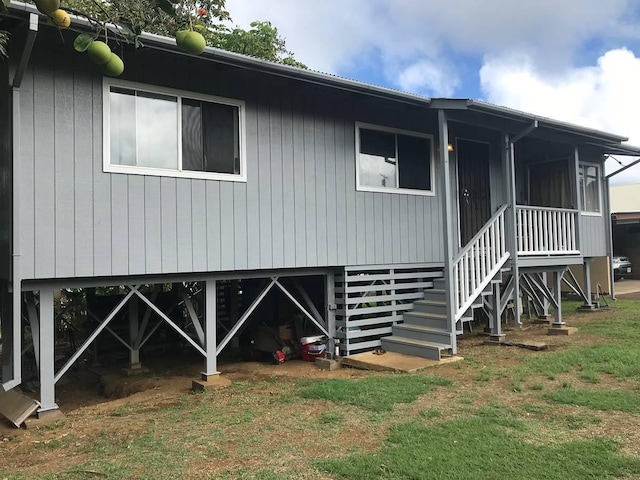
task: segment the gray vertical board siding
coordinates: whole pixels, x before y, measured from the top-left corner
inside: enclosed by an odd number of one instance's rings
[[[326,180],[326,164],[327,160],[325,144],[325,128],[324,115],[322,107],[323,99],[316,98],[314,106],[314,120],[315,124],[314,141],[315,187],[316,203],[316,216],[317,238],[316,246],[317,250],[317,265],[327,265],[328,261],[327,240],[327,205],[326,200],[329,193]]]
[[[74,126],[74,86],[73,71],[70,62],[63,61],[58,64],[54,76],[54,120],[56,140],[53,145],[54,153],[54,186],[55,220],[54,228],[55,236],[55,276],[73,277],[75,273],[75,200],[73,184],[75,177],[74,145],[73,141],[75,137]]]
[[[206,203],[207,225],[207,269],[210,271],[216,271],[221,270],[221,223],[220,200],[220,182],[206,182]],[[254,245],[252,240],[252,246],[252,250]],[[250,221],[247,226],[250,227]]]
[[[338,191],[336,169],[336,139],[335,124],[333,115],[327,115],[325,118],[325,139],[324,137],[326,155],[325,162],[326,207],[327,223],[326,237],[327,253],[327,259],[326,263],[329,265],[338,265],[338,240],[337,236],[338,224],[338,202],[337,197]],[[333,97],[330,102],[332,106],[336,103]]]
[[[297,265],[307,265],[307,242],[306,207],[305,160],[304,131],[304,120],[303,111],[298,107],[302,104],[303,98],[299,93],[295,92],[293,103],[296,107],[293,111],[293,153],[294,193],[294,217],[295,239],[295,256]]]
[[[590,257],[607,256],[606,241],[606,230],[604,222],[605,217],[601,216],[579,215],[580,231],[580,249],[583,256]]]
[[[129,272],[129,222],[128,217],[129,213],[128,208],[128,182],[129,176],[121,174],[115,174],[110,176],[111,182],[111,196],[110,200],[111,206],[111,274],[116,275],[127,275]]]
[[[20,181],[22,186],[17,193],[19,198],[20,214],[20,231],[21,239],[20,252],[21,256],[20,263],[21,276],[27,278],[35,276],[35,225],[34,221],[35,201],[35,148],[34,125],[35,119],[33,114],[34,110],[34,71],[30,68],[26,72],[21,85],[20,102],[21,115],[20,135],[21,143],[18,147],[20,151]]]
[[[248,261],[248,249],[252,248],[250,240],[247,234],[247,191],[246,184],[240,183],[233,183],[234,199],[233,207],[234,219],[234,236],[235,242],[234,246],[235,254],[235,258],[234,269],[238,270],[247,269]]]
[[[93,162],[93,178],[85,180],[92,185],[93,191],[93,226],[94,276],[100,276],[112,275],[112,257],[111,242],[113,226],[111,220],[111,177],[103,173],[103,122],[102,109],[103,101],[102,78],[94,75],[92,83],[93,94],[92,98],[93,120],[93,149],[92,154]],[[87,198],[79,201],[91,201]]]
[[[161,200],[161,236],[162,258],[162,273],[178,272],[178,248],[177,231],[178,227],[177,218],[177,200],[176,179],[164,177],[160,178]]]
[[[260,266],[270,268],[273,266],[272,243],[271,188],[270,181],[271,159],[270,132],[270,111],[265,99],[261,99],[256,106],[257,110],[258,128],[258,184],[260,243],[256,246],[260,253]]]
[[[146,273],[146,256],[145,247],[146,243],[145,226],[145,178],[142,176],[129,176],[127,188],[128,200],[128,244],[129,274],[142,274]]]
[[[375,194],[371,192],[366,192],[364,195],[364,208],[365,230],[365,240],[359,246],[365,248],[365,262],[368,264],[376,264],[376,221],[377,213],[375,209],[374,202]]]
[[[193,271],[193,261],[192,222],[193,222],[192,205],[191,180],[183,178],[176,179],[177,219],[177,238],[178,260],[178,272],[189,272]]]
[[[384,247],[385,225],[383,222],[383,201],[384,195],[376,194],[373,199],[373,203],[372,210],[374,221],[375,248],[374,253],[376,259],[378,259],[378,262],[383,261],[385,254]]]
[[[295,223],[295,190],[294,167],[294,146],[293,123],[292,104],[289,96],[284,95],[281,105],[282,127],[282,179],[283,187],[282,191],[283,213],[283,232],[284,268],[291,268],[296,266],[296,246]]]
[[[297,83],[209,64],[201,71],[214,82],[176,76],[163,78],[162,84],[180,89],[191,88],[213,95],[230,95],[245,101],[247,183],[105,173],[103,169],[103,81],[98,68],[85,66],[85,58],[72,62],[53,63],[50,53],[36,52],[32,69],[27,72],[22,89],[22,182],[21,194],[23,272],[26,279],[233,270],[442,261],[442,222],[439,197],[361,191],[356,190],[355,121],[424,131],[425,121],[418,121],[415,112],[404,116],[400,108],[378,100],[367,105],[353,95]],[[156,82],[156,70],[136,64],[127,70],[127,80]],[[204,65],[200,60],[177,60],[177,67]],[[154,53],[153,58],[169,60],[165,54]],[[69,55],[62,46],[56,55]],[[414,121],[421,128],[411,128]]]
[[[73,99],[74,129],[73,137],[75,157],[73,185],[71,189],[74,196],[74,218],[75,276],[92,276],[94,272],[94,246],[93,241],[94,219],[93,212],[94,198],[92,185],[95,165],[93,147],[94,124],[93,111],[93,89],[92,78],[89,72],[82,68],[74,68],[74,95]],[[80,60],[76,60],[76,66]]]
[[[305,174],[304,179],[305,183],[305,197],[304,201],[305,205],[306,229],[306,264],[310,266],[317,265],[318,252],[317,249],[318,232],[317,227],[317,202],[315,178],[315,166],[316,160],[315,153],[315,127],[314,104],[313,99],[306,99],[303,103],[305,110],[303,114],[303,139]]]
[[[272,250],[270,254],[272,258],[272,266],[275,268],[284,268],[284,213],[283,190],[289,187],[284,185],[283,176],[283,133],[282,112],[279,100],[281,92],[274,90],[279,93],[275,95],[270,99],[269,117],[269,138],[270,176],[268,184],[271,191],[271,244]]]
[[[409,244],[409,263],[414,263],[419,260],[417,248],[418,241],[417,240],[417,212],[416,203],[422,201],[422,197],[411,196],[407,196],[408,206],[407,212],[408,222],[408,227],[407,236]],[[423,258],[421,254],[421,258]]]
[[[34,72],[34,107],[33,111],[34,119],[34,182],[33,186],[34,202],[34,210],[32,220],[34,224],[34,276],[41,278],[50,278],[55,276],[55,226],[56,222],[55,213],[55,184],[53,180],[55,176],[55,147],[56,143],[55,126],[54,58],[50,56],[42,56]]]
[[[221,219],[220,225],[221,227],[221,246],[220,250],[221,260],[221,270],[233,270],[235,261],[235,243],[234,220],[234,203],[233,184],[229,182],[220,182],[220,189]],[[256,244],[255,248],[260,248]]]
[[[392,203],[392,194],[384,194],[382,197],[382,204],[381,222],[384,226],[383,241],[384,251],[382,256],[384,263],[391,264],[393,261],[393,229],[391,226],[393,220]]]
[[[162,221],[161,198],[161,181],[160,177],[148,176],[144,178],[144,189],[145,195],[144,208],[145,264],[145,269],[146,273],[162,273]]]
[[[250,242],[250,246],[247,252],[247,268],[254,269],[260,268],[260,250],[259,246],[261,241],[260,230],[260,207],[259,184],[258,127],[258,120],[257,109],[253,108],[247,108],[245,114],[246,153],[247,153],[246,165],[247,171],[247,235]],[[255,95],[252,91],[248,90],[247,101],[251,104],[255,104]],[[216,181],[218,191],[220,187]],[[220,235],[220,228],[218,235]]]
[[[191,189],[192,199],[191,203],[192,209],[191,215],[192,223],[192,264],[193,271],[202,272],[207,271],[207,213],[205,182],[204,180],[195,179],[191,181]]]

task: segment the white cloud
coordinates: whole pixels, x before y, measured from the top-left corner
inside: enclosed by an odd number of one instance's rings
[[[406,68],[400,71],[397,81],[399,87],[404,90],[434,97],[446,97],[453,96],[460,83],[459,79],[451,68],[426,59],[412,64]]]
[[[632,144],[640,144],[640,123],[637,119],[640,111],[640,59],[627,49],[614,49],[603,54],[594,66],[566,68],[552,74],[546,74],[537,69],[529,57],[522,55],[511,55],[487,59],[480,72],[481,85],[487,101],[537,114],[627,136]],[[640,167],[623,174],[616,182],[640,181]],[[614,161],[608,161],[613,169],[618,166]]]

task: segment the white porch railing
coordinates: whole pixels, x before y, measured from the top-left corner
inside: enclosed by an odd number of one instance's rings
[[[455,321],[459,320],[471,306],[476,299],[500,270],[510,255],[505,246],[505,218],[504,213],[507,207],[503,205],[475,236],[471,240],[454,259],[453,266],[454,306],[454,313]]]
[[[519,256],[542,256],[559,255],[580,254],[577,243],[576,228],[578,211],[574,210],[542,207],[516,206],[517,247]]]

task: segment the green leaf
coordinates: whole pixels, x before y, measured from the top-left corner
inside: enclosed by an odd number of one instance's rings
[[[79,34],[74,41],[74,49],[79,52],[85,52],[88,48],[90,44],[95,40],[91,35],[87,34]]]
[[[176,13],[173,7],[173,4],[168,0],[156,0],[156,8],[160,9],[166,13],[172,16],[176,16]]]

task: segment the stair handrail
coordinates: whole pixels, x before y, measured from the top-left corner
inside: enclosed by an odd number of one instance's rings
[[[504,212],[509,207],[505,203],[496,212],[453,259],[453,274],[454,302],[453,309],[455,322],[459,320],[500,270],[510,256],[510,252],[506,249],[505,218]]]

